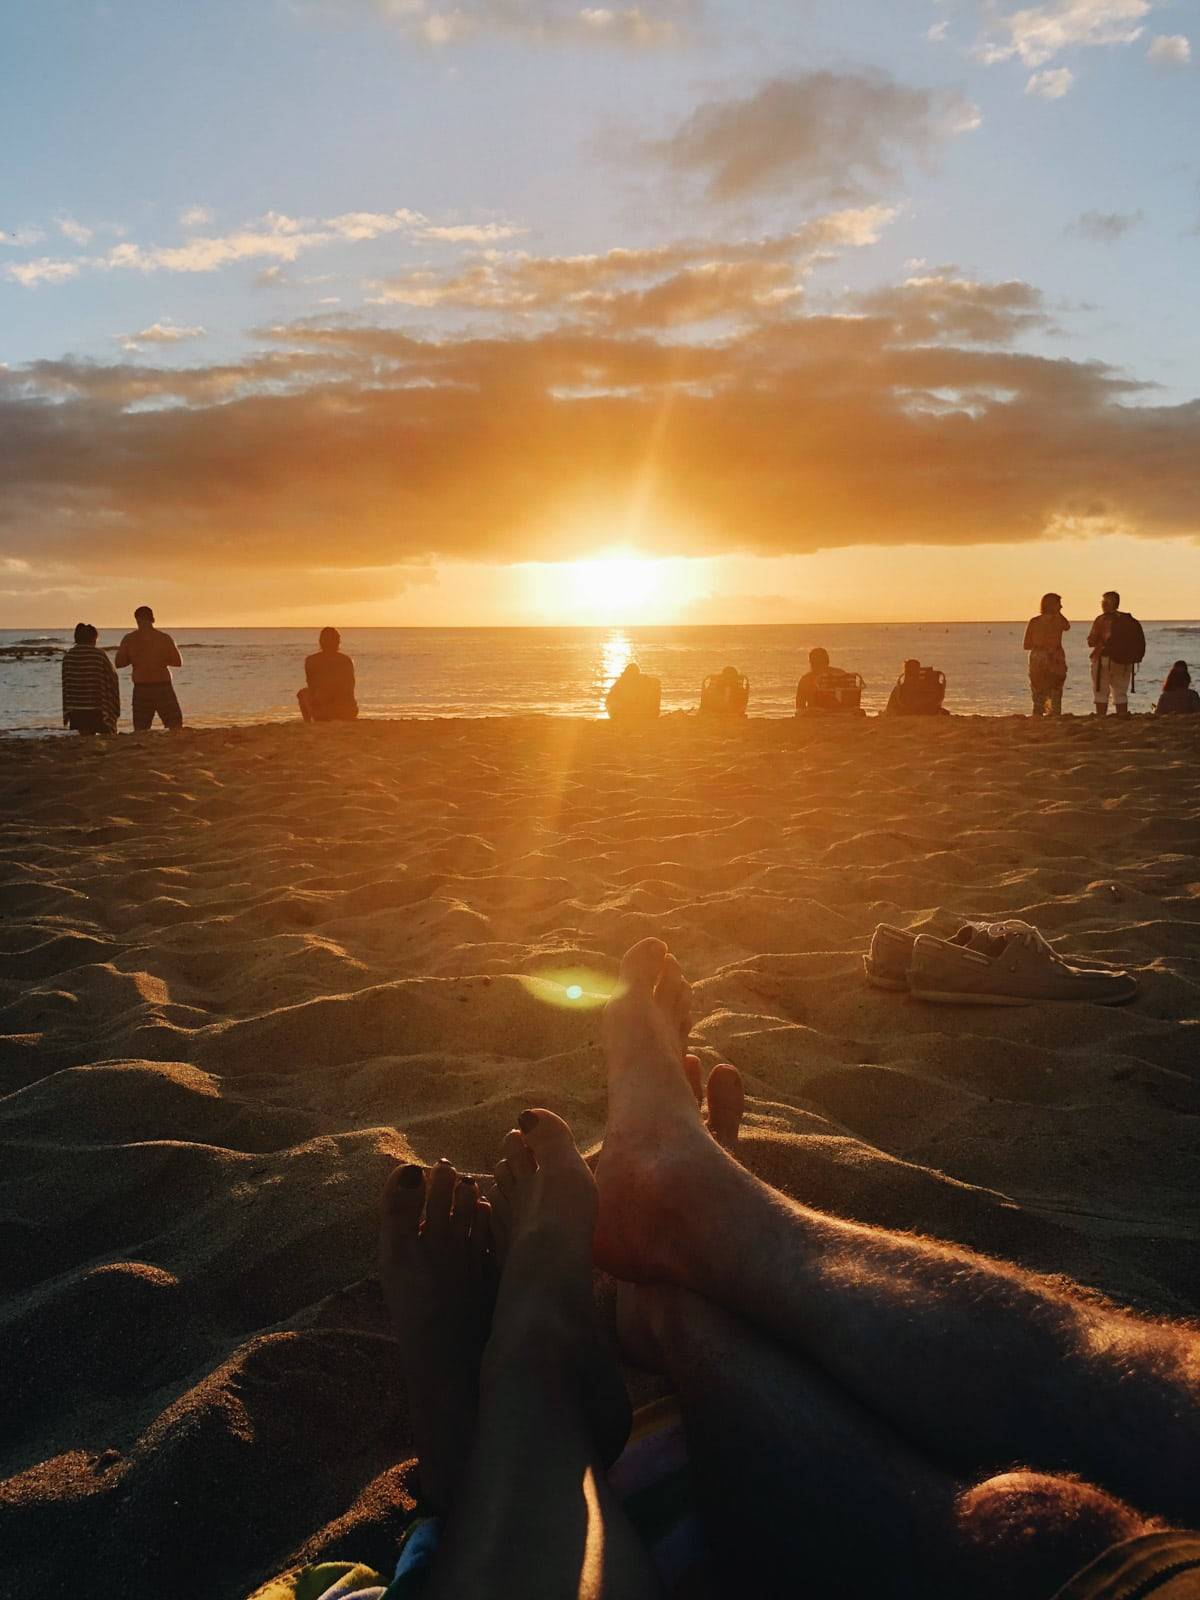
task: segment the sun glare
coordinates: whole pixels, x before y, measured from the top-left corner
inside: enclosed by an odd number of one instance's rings
[[[626,548],[598,553],[594,558],[571,562],[529,565],[530,609],[547,622],[568,625],[608,625],[675,621],[694,593],[699,575],[689,569],[703,564],[675,558],[652,559]]]

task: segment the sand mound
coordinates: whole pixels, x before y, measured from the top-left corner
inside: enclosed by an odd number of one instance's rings
[[[1198,729],[1186,723],[952,721],[924,726],[751,723],[726,733],[675,720],[634,738],[594,724],[528,721],[257,729],[131,741],[10,746],[0,778],[0,1348],[0,1538],[14,1589],[59,1594],[84,1571],[98,1600],[176,1593],[235,1600],[292,1558],[353,1555],[384,1563],[408,1496],[406,1401],[373,1270],[373,1206],[393,1159],[449,1157],[481,1171],[522,1106],[542,1102],[566,1114],[585,1148],[602,1136],[605,1102],[594,1008],[565,996],[563,974],[600,988],[628,943],[650,932],[668,937],[696,985],[695,1047],[706,1063],[735,1060],[750,1091],[746,1161],[792,1193],[842,1214],[952,1238],[1169,1313],[1200,1312],[1200,1203],[1194,1151],[1200,1106],[1200,1015]],[[967,918],[1028,916],[1065,952],[1138,970],[1143,990],[1134,1007],[963,1011],[923,1006],[864,986],[860,958],[878,920],[949,933]]]

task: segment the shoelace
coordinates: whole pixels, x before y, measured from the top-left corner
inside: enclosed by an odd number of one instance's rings
[[[1038,929],[1018,918],[987,925],[986,932],[989,939],[1007,943],[1011,941],[1018,942],[1057,965],[1067,965],[1045,938]]]

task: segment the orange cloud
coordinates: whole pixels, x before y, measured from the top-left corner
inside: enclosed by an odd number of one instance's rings
[[[894,212],[887,207],[874,206],[836,212],[812,220],[787,235],[732,242],[686,241],[642,249],[617,248],[601,254],[560,257],[491,254],[440,274],[420,267],[374,284],[375,303],[519,312],[522,316],[568,314],[618,330],[677,327],[718,318],[736,318],[771,311],[800,292],[802,279],[814,264],[843,250],[874,244]]]
[[[783,317],[716,344],[685,344],[561,328],[535,337],[427,338],[340,321],[277,327],[261,353],[243,362],[170,371],[147,366],[47,362],[0,374],[0,556],[15,562],[13,586],[45,585],[48,571],[106,581],[121,573],[185,577],[215,594],[270,583],[270,574],[384,568],[456,557],[497,561],[563,559],[590,552],[601,530],[641,506],[640,541],[661,553],[801,553],[840,545],[1020,541],[1074,529],[1182,538],[1200,533],[1200,402],[1155,406],[1144,387],[1102,365],[943,342],[911,345],[915,317],[904,287],[871,315]],[[964,307],[925,312],[940,334],[964,325]]]

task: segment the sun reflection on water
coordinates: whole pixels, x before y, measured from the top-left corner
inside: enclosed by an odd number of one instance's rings
[[[596,678],[599,688],[596,715],[600,716],[605,714],[604,698],[609,688],[633,659],[633,647],[626,633],[620,629],[614,629],[602,643]]]

